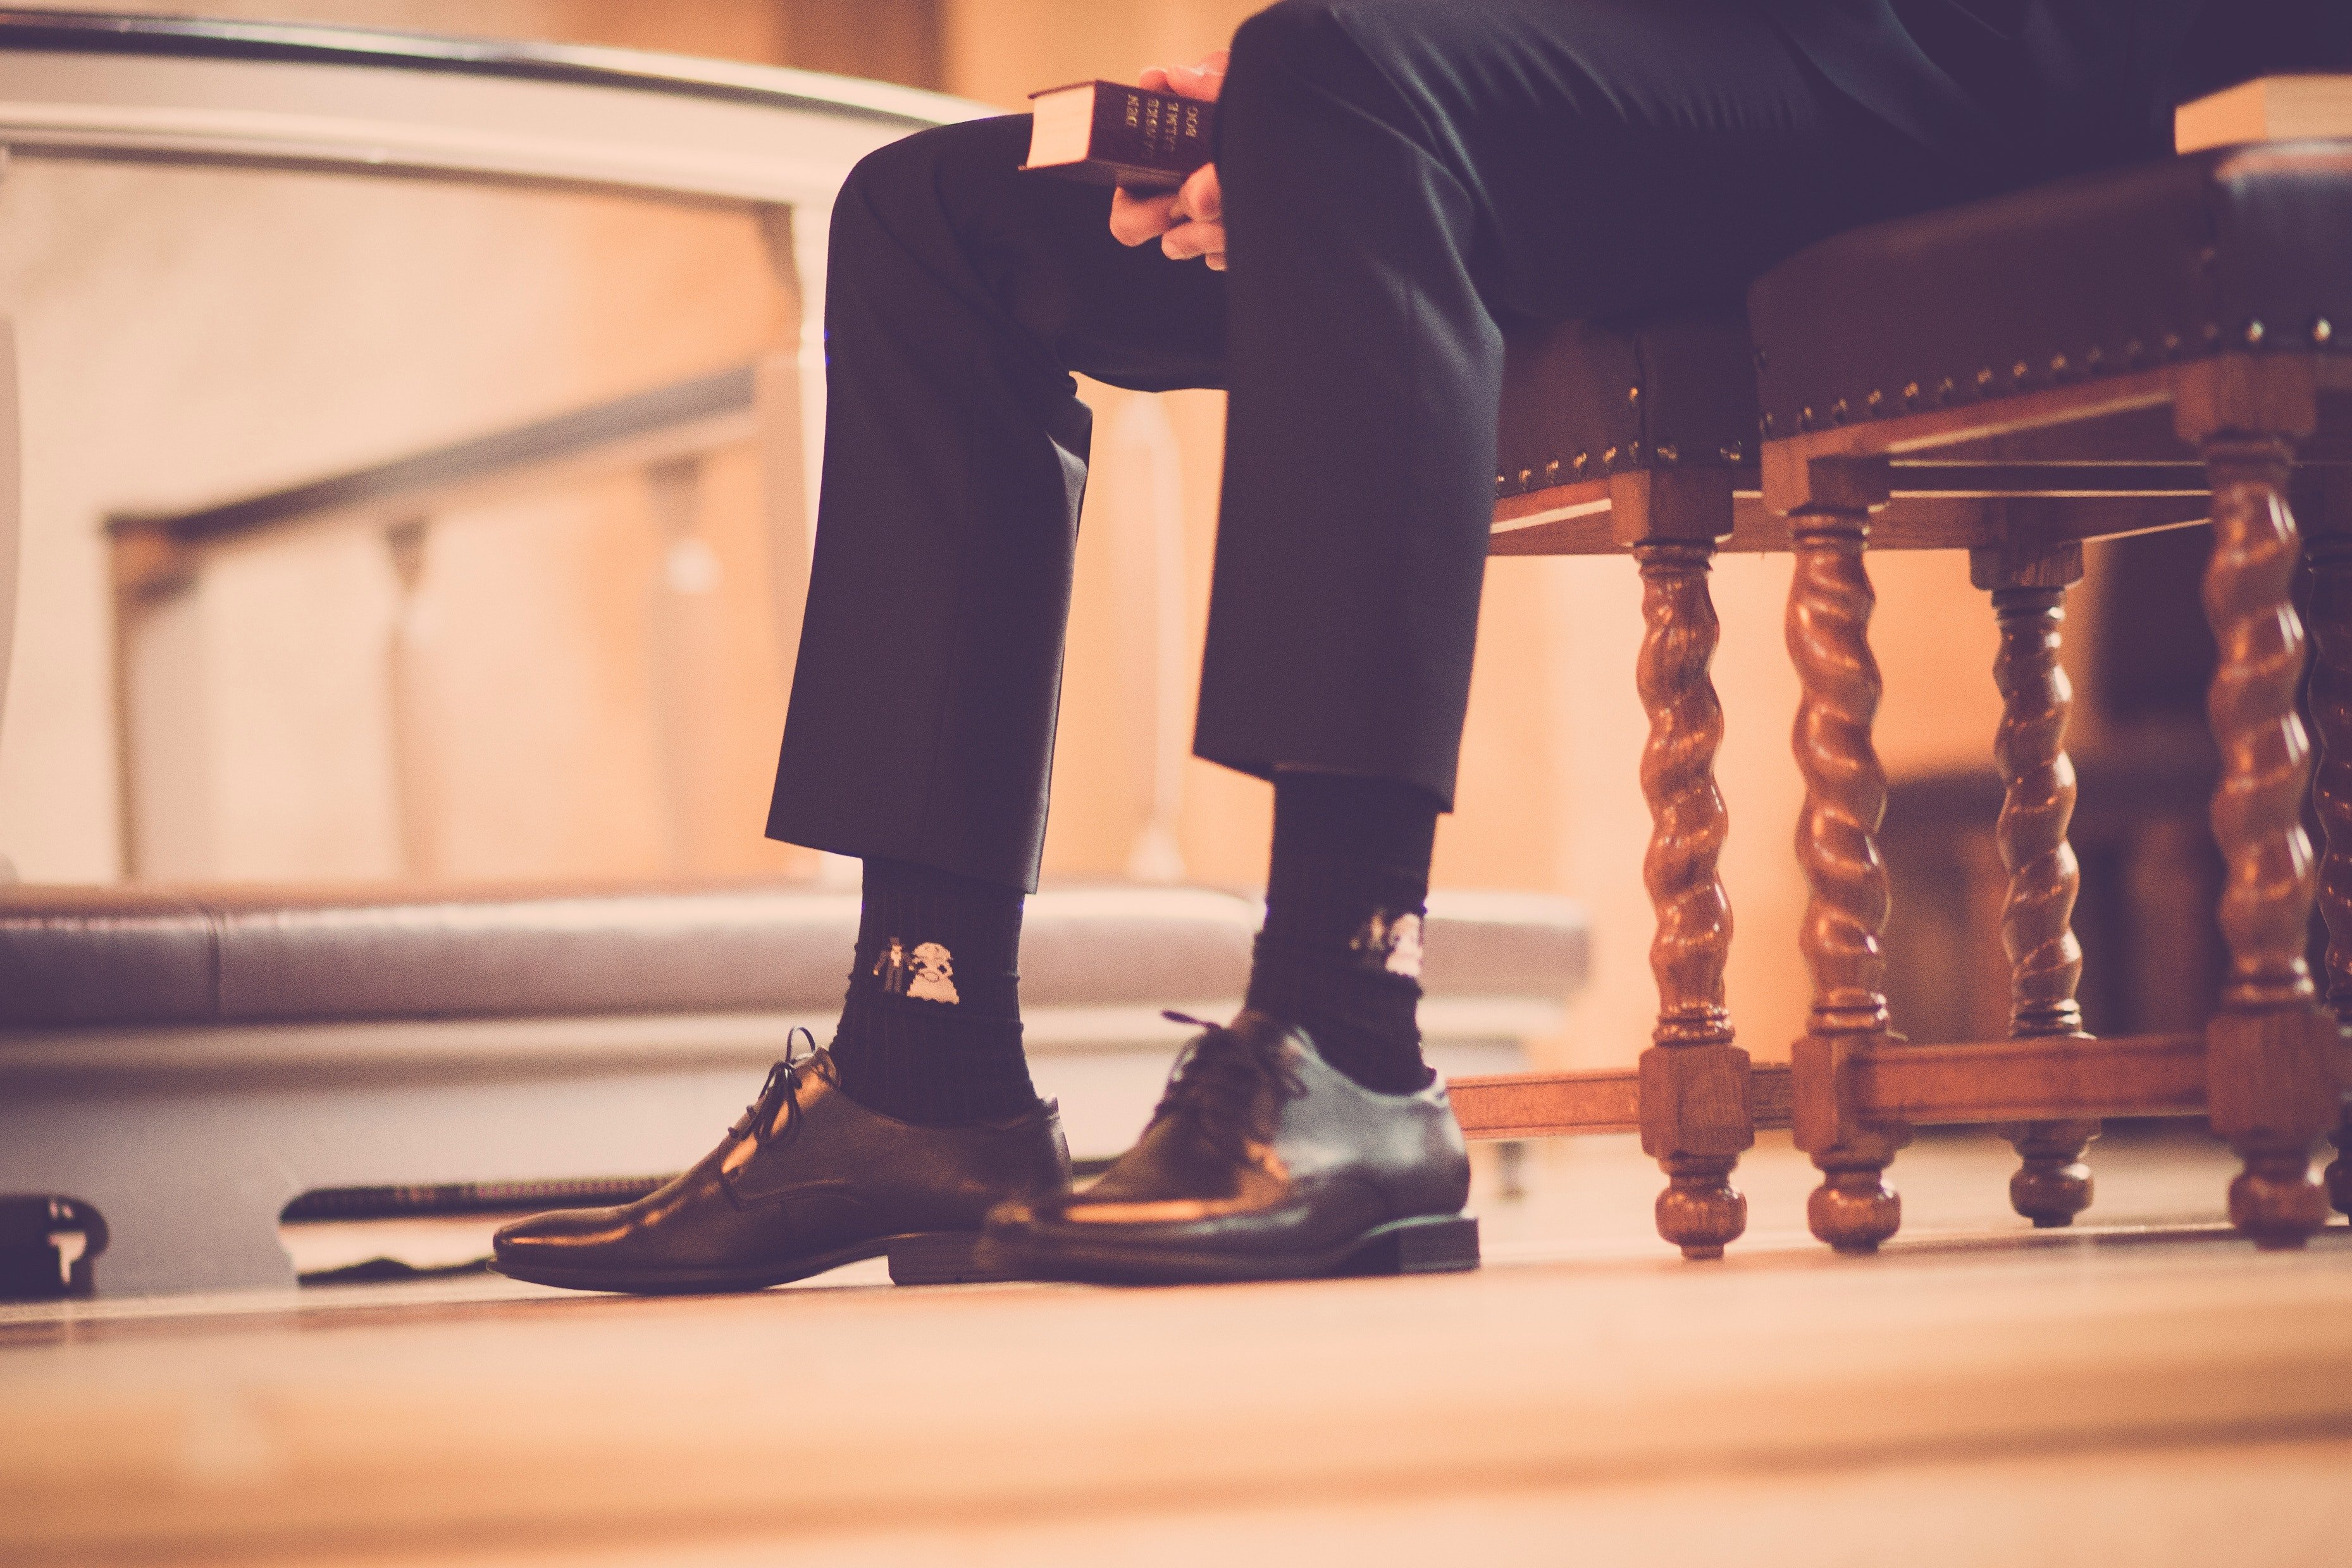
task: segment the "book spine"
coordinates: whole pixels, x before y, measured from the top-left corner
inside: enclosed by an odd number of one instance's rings
[[[1199,100],[1106,82],[1097,88],[1090,157],[1118,165],[1155,170],[1181,177],[1210,159],[1213,106]]]

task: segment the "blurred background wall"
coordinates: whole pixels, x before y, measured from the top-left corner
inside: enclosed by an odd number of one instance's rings
[[[343,179],[18,163],[0,184],[0,305],[19,329],[26,408],[26,591],[0,761],[0,851],[28,881],[106,882],[125,873],[102,519],[110,510],[183,509],[744,361],[793,340],[793,308],[750,222],[620,202]],[[690,831],[663,822],[664,732],[652,707],[649,594],[660,538],[643,483],[598,483],[439,520],[429,549],[431,694],[442,728],[431,876],[465,880],[809,871],[807,859],[759,837],[783,696],[750,453],[719,461],[706,475],[712,678]],[[395,574],[373,534],[329,534],[237,557],[175,607],[154,644],[183,674],[191,764],[142,789],[160,826],[138,874],[165,880],[386,878],[402,866],[391,779],[383,644]],[[1629,560],[1502,559],[1492,568],[1459,805],[1439,839],[1441,884],[1568,892],[1595,916],[1597,978],[1548,1054],[1562,1065],[1626,1061],[1645,1043],[1652,1010],[1636,763],[1645,723],[1632,694],[1638,593]],[[658,7],[620,0],[210,0],[215,13],[664,49],[874,76],[1016,109],[1029,89],[1192,57],[1222,45],[1251,5],[1228,0],[709,0]],[[1198,646],[1213,521],[1223,399],[1206,392],[1145,398],[1096,387],[1097,462],[1083,538],[1047,871],[1055,878],[1121,874],[1146,804],[1111,583],[1151,507],[1181,507],[1191,637]],[[1786,561],[1733,557],[1717,572],[1725,639],[1717,676],[1730,719],[1721,770],[1735,827],[1725,866],[1738,920],[1731,1001],[1750,1050],[1778,1058],[1801,1027],[1806,986],[1793,942],[1802,894],[1789,847],[1801,790],[1787,747],[1796,693],[1780,640]],[[1990,617],[1958,556],[1879,557],[1877,646],[1887,680],[1881,751],[1897,778],[1984,763],[1996,718]],[[1181,842],[1192,878],[1247,884],[1261,874],[1269,820],[1265,787],[1194,762],[1187,776]]]

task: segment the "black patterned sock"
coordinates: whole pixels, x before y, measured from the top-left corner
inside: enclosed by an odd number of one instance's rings
[[[904,862],[868,859],[865,862],[861,922],[849,989],[832,1049],[845,1093],[872,1111],[918,1124],[949,1126],[1009,1119],[1034,1108],[1038,1101],[1026,1067],[1019,1010],[1017,961],[1024,901],[1021,892]]]
[[[1265,923],[1257,939],[1246,1004],[1304,1028],[1329,1064],[1379,1092],[1416,1092],[1429,1082],[1417,1021],[1422,929],[1439,801],[1417,787],[1389,780],[1316,773],[1276,774],[1275,827]]]

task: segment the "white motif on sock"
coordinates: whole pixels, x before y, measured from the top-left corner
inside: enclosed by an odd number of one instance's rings
[[[909,998],[952,1005],[961,1000],[952,980],[952,956],[948,947],[937,943],[923,943],[913,948],[905,994]]]
[[[1417,979],[1421,973],[1423,961],[1423,916],[1413,913],[1405,913],[1398,916],[1391,925],[1389,932],[1389,951],[1383,968],[1389,973]]]
[[[1423,962],[1423,915],[1409,912],[1391,915],[1375,910],[1349,945],[1367,967],[1377,967],[1390,974],[1418,979]]]

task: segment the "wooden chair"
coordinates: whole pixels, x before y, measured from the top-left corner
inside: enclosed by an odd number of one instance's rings
[[[1493,552],[1498,555],[1631,553],[1641,575],[1645,627],[1636,681],[1652,726],[1641,775],[1654,825],[1643,873],[1658,920],[1650,958],[1660,993],[1659,1023],[1636,1071],[1459,1079],[1451,1085],[1457,1113],[1474,1138],[1637,1130],[1669,1177],[1656,1205],[1659,1232],[1691,1258],[1715,1258],[1745,1229],[1746,1202],[1728,1180],[1757,1127],[1790,1125],[1790,1070],[1750,1065],[1724,1004],[1731,912],[1717,868],[1727,824],[1713,770],[1723,719],[1709,672],[1718,632],[1707,584],[1717,550],[1805,550],[1811,528],[1767,507],[1758,459],[1755,355],[1741,311],[1727,307],[1632,324],[1570,323],[1510,345],[1502,409]],[[1998,548],[2021,505],[2015,492],[2053,483],[2050,470],[1929,462],[1908,465],[1889,489],[1902,548]],[[2202,486],[2168,472],[2141,475],[2139,487],[2091,501],[2079,525],[2120,533],[2192,521],[2204,514]]]
[[[2352,1145],[2341,1105],[2352,1071],[2335,1016],[2319,1006],[2304,954],[2315,882],[2331,932],[2329,1001],[2352,1001],[2352,372],[2334,325],[2352,319],[2352,143],[2305,142],[2225,149],[1855,232],[1793,257],[1753,289],[1767,508],[1788,521],[1797,561],[1788,633],[1802,685],[1797,752],[1809,788],[1799,842],[1812,895],[1803,930],[1816,1001],[1792,1061],[1792,1124],[1824,1177],[1809,1207],[1814,1234],[1845,1250],[1873,1248],[1900,1223],[1882,1173],[1913,1125],[1941,1121],[2005,1122],[2025,1162],[2013,1189],[2021,1211],[2060,1224],[2090,1198],[2079,1155],[2101,1115],[2203,1114],[2244,1161],[2229,1196],[2231,1220],[2262,1247],[2298,1246],[2325,1221],[2328,1200],[2309,1167],[2320,1136]],[[2066,833],[2074,785],[2063,745],[2068,691],[2055,664],[2065,588],[2082,575],[2081,541],[2125,530],[2114,497],[2173,490],[2200,465],[2215,531],[2203,599],[2221,653],[2208,707],[2223,767],[2211,819],[2227,869],[2219,915],[2231,962],[2219,1011],[2200,1034],[2087,1038],[2074,999],[2081,956],[2068,925],[2077,883]],[[1878,684],[1865,633],[1871,604],[1864,549],[1920,543],[1895,498],[1920,467],[2001,472],[2017,495],[1970,545],[1973,580],[1990,591],[2001,628],[2000,848],[2011,877],[2002,926],[2015,972],[2010,1039],[1976,1044],[1912,1047],[1889,1032],[1879,947],[1889,893],[1874,844],[1885,790],[1870,737]],[[2326,762],[2316,800],[2328,846],[2317,868],[2302,824],[2311,758],[2297,705],[2305,638],[2291,596],[2300,544],[2289,488],[2300,469],[2318,507],[2312,604],[2321,651],[2311,702]],[[2339,1157],[2328,1174],[2336,1207],[2352,1207],[2352,1160]]]

